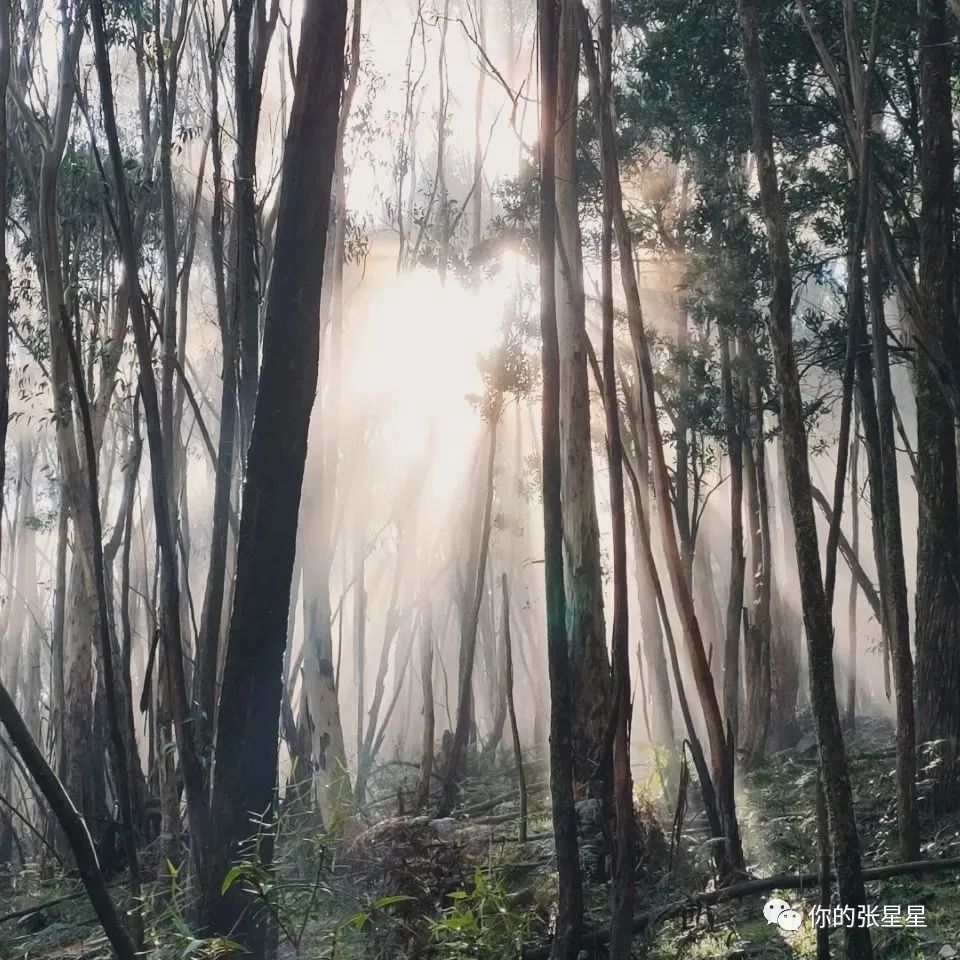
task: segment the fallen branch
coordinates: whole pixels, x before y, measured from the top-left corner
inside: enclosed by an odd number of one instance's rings
[[[498,796],[452,811],[450,816],[454,818],[471,816],[494,808],[500,804],[519,797],[519,787],[515,787],[509,791]],[[527,789],[529,794],[542,789],[548,785],[547,781],[540,781],[530,785]]]
[[[655,925],[702,908],[776,890],[809,890],[813,895],[818,892],[819,875],[816,871],[803,874],[782,874],[767,878],[759,878],[732,885],[718,890],[701,893],[636,916],[631,929],[636,937]],[[941,871],[960,868],[960,857],[955,858],[914,861],[864,869],[863,881],[878,881],[894,877]],[[609,930],[595,930],[581,935],[580,944],[583,949],[605,946],[609,940]],[[544,943],[525,949],[521,960],[546,960],[550,955],[551,943]],[[831,873],[831,881],[836,877]]]
[[[66,836],[75,860],[78,872],[99,920],[119,960],[136,960],[137,952],[133,942],[109,893],[86,825],[60,781],[50,767],[31,735],[6,688],[0,682],[0,724],[5,727],[11,741],[50,807]]]

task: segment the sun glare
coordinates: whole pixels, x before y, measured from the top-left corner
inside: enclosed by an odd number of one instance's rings
[[[484,388],[478,360],[501,342],[505,316],[513,301],[517,273],[512,262],[505,261],[499,270],[472,289],[450,276],[443,282],[435,271],[424,268],[378,282],[378,288],[353,311],[349,321],[354,330],[345,373],[346,393],[355,411],[366,412],[368,429],[374,428],[381,455],[398,475],[420,463],[431,447],[433,483],[448,489],[457,487],[470,467],[483,424],[474,399]]]

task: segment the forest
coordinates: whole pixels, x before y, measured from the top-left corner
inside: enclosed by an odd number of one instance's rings
[[[955,197],[960,114],[959,0],[0,0],[0,960],[593,960],[951,960],[960,954],[960,221]]]

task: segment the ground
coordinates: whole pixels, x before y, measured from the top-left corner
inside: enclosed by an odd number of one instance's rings
[[[278,957],[351,960],[370,957],[505,958],[546,937],[556,888],[551,862],[552,844],[542,764],[529,757],[528,778],[533,786],[527,844],[518,844],[516,802],[501,799],[513,775],[508,754],[491,760],[463,792],[459,815],[440,821],[395,815],[397,789],[410,774],[400,765],[381,770],[376,785],[382,801],[373,808],[380,820],[334,860],[332,847],[306,823],[286,822],[286,841],[279,844],[281,881],[264,894],[269,913],[279,919]],[[796,749],[773,756],[762,768],[740,776],[739,806],[749,871],[756,876],[812,870],[817,858],[813,800],[815,761],[809,736]],[[806,960],[815,956],[815,937],[808,918],[816,892],[783,891],[776,893],[804,914],[804,925],[793,934],[764,919],[765,896],[757,895],[652,926],[635,944],[635,955],[653,960]],[[110,952],[77,883],[65,878],[44,882],[29,874],[15,879],[0,896],[0,960],[27,958],[97,958]],[[637,771],[637,804],[643,826],[643,882],[638,891],[637,912],[650,913],[710,884],[710,860],[693,787],[680,832],[680,848],[671,855],[670,837],[676,811],[663,801],[659,777],[648,766]],[[960,870],[869,884],[868,897],[872,905],[924,906],[925,927],[874,930],[877,960],[916,960],[960,956]],[[866,864],[879,865],[897,860],[893,773],[893,733],[888,723],[862,718],[848,744]],[[185,960],[210,954],[212,944],[192,937],[185,919],[185,893],[171,899],[152,895],[147,906],[155,955]],[[933,822],[924,820],[924,859],[960,856],[960,818]],[[588,921],[597,928],[605,927],[608,894],[600,881],[587,886]],[[832,934],[833,957],[843,957],[842,932]],[[39,912],[16,918],[3,915],[37,905]],[[253,865],[236,882],[258,883]],[[123,878],[117,877],[113,888],[122,896]]]

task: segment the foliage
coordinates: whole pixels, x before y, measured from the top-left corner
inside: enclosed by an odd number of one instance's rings
[[[471,957],[480,960],[498,960],[519,955],[525,943],[529,942],[530,934],[536,919],[533,915],[512,905],[503,883],[485,870],[476,868],[471,889],[454,891],[450,896],[451,904],[443,910],[442,915],[430,923],[431,935],[441,960],[457,957]]]

